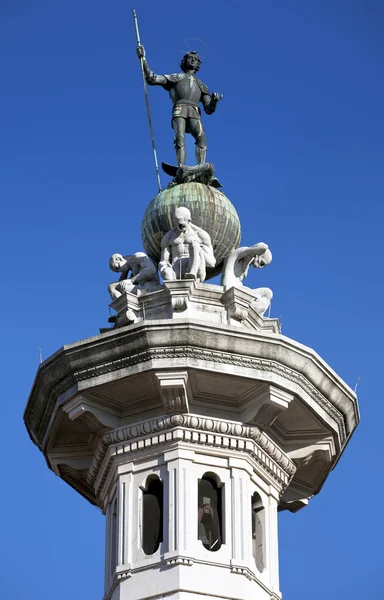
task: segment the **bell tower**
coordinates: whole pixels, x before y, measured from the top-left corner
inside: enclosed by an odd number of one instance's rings
[[[105,599],[138,599],[164,597],[279,598],[277,511],[302,509],[320,489],[358,422],[356,396],[312,350],[280,334],[278,321],[261,317],[253,310],[250,292],[187,280],[162,283],[159,290],[134,298],[120,297],[117,302],[137,302],[135,322],[63,348],[40,366],[24,416],[31,437],[43,452],[51,469],[106,514]]]
[[[39,366],[23,418],[31,438],[43,454],[50,469],[106,515],[105,580],[103,600],[146,600],[164,598],[171,600],[280,600],[278,553],[278,511],[287,510],[294,513],[303,508],[321,488],[340,457],[359,420],[357,396],[313,350],[281,334],[279,320],[265,316],[272,297],[270,288],[248,288],[243,284],[250,268],[264,268],[272,262],[272,252],[265,242],[240,247],[241,226],[235,207],[219,188],[213,165],[205,162],[205,137],[201,135],[198,101],[208,115],[213,113],[222,96],[211,93],[195,74],[200,66],[199,57],[183,58],[182,73],[173,76],[155,75],[149,68],[142,45],[137,49],[146,83],[167,88],[173,102],[173,125],[178,136],[177,165],[163,165],[174,180],[149,203],[142,221],[143,250],[128,255],[114,254],[110,259],[111,270],[121,276],[109,286],[114,314],[111,327],[101,329],[98,335],[63,347]],[[190,168],[183,163],[183,126],[195,136],[202,161]],[[220,273],[220,284],[208,281]]]

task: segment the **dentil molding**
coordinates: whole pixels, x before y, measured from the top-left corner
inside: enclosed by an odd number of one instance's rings
[[[174,414],[115,429],[105,434],[100,441],[88,473],[88,483],[94,486],[97,494],[107,477],[115,455],[142,451],[149,447],[173,441],[180,441],[231,450],[243,451],[249,454],[285,489],[296,471],[296,467],[291,459],[279,449],[275,443],[255,426],[251,427],[240,423],[220,420],[187,414]]]

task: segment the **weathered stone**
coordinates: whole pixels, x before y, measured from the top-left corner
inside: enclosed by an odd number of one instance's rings
[[[210,236],[203,230],[192,223],[190,211],[185,207],[179,207],[175,209],[174,218],[174,227],[168,232],[164,236],[161,242],[161,260],[159,264],[160,272],[164,280],[191,279],[203,282],[206,277],[206,271],[207,267],[215,267],[216,261],[212,247]]]
[[[261,268],[270,264],[272,260],[272,255],[267,245],[263,243],[259,243],[253,246],[234,249],[225,260],[222,273],[221,284],[226,289],[234,287],[240,288],[244,287],[243,282],[248,273],[250,266],[257,268]],[[257,313],[262,316],[266,311],[270,305],[273,295],[272,291],[268,288],[258,288],[252,289],[246,288],[254,297],[252,305]]]
[[[137,252],[133,255],[123,256],[120,254],[113,254],[109,261],[110,267],[112,271],[122,273],[119,282],[115,282],[110,284],[108,289],[113,301],[125,293],[138,293],[138,291],[149,291],[155,289],[160,283],[158,275],[157,268],[144,252]]]
[[[220,191],[199,183],[187,183],[165,189],[156,196],[148,206],[144,215],[141,228],[143,244],[145,251],[157,264],[160,260],[161,252],[161,241],[163,237],[173,226],[173,215],[176,208],[180,206],[185,206],[190,210],[193,223],[208,233],[211,239],[214,254],[216,258],[216,267],[207,267],[207,279],[220,273],[223,265],[223,260],[229,255],[231,251],[239,245],[241,234],[241,228],[239,218],[233,205],[227,197]]]

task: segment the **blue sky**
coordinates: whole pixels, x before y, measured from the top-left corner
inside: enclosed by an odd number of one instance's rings
[[[244,246],[265,240],[273,251],[273,264],[260,272],[253,270],[246,282],[250,287],[269,286],[275,291],[271,316],[282,317],[283,333],[315,349],[352,388],[359,376],[361,423],[340,462],[320,494],[299,514],[280,515],[280,573],[284,600],[378,597],[382,586],[382,451],[383,403],[382,399],[383,271],[384,124],[383,117],[384,4],[379,0],[255,0],[234,2],[137,2],[136,7],[149,63],[156,72],[175,72],[183,52],[196,46],[204,56],[200,77],[212,89],[225,95],[214,116],[203,116],[208,138],[208,156],[242,220]],[[107,260],[113,252],[132,253],[141,249],[140,227],[145,208],[157,191],[130,5],[120,0],[108,3],[97,0],[2,0],[0,7],[1,98],[0,105],[1,288],[3,465],[2,484],[1,586],[3,597],[33,600],[101,598],[103,593],[104,517],[51,472],[24,430],[22,415],[38,363],[38,346],[45,358],[63,345],[98,333],[108,319],[108,285],[113,279]],[[161,88],[149,89],[159,160],[174,162],[169,98]],[[201,38],[205,46],[188,38]]]

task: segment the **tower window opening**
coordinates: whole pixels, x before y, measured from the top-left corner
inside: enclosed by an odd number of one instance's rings
[[[213,552],[218,551],[223,543],[222,536],[222,488],[217,485],[216,481],[211,477],[205,475],[198,481],[198,538],[206,549]]]
[[[265,512],[260,495],[256,491],[251,498],[252,522],[252,551],[256,566],[259,572],[263,571],[265,567],[265,562],[264,555],[265,551],[264,546],[264,530]]]
[[[142,549],[146,555],[154,554],[163,540],[163,484],[158,477],[147,480],[147,487],[143,489],[142,504]]]

